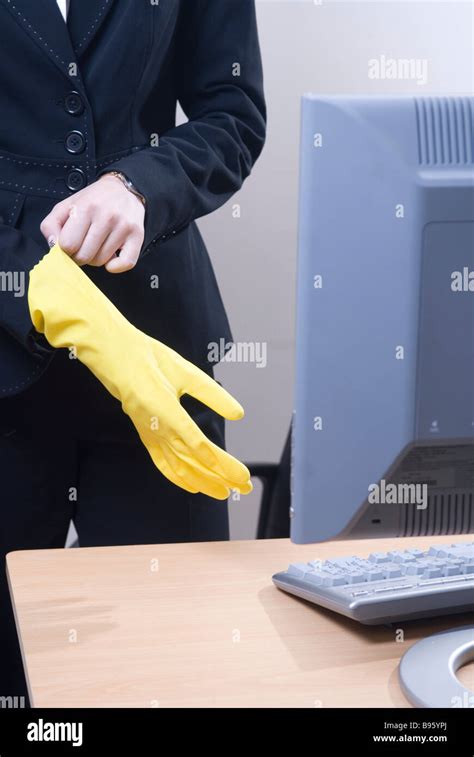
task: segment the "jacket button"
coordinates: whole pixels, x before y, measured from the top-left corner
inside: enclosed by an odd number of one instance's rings
[[[80,169],[71,169],[67,175],[66,182],[67,187],[72,191],[77,191],[83,188],[86,184],[86,178],[84,172]]]
[[[72,91],[65,96],[64,101],[64,106],[67,113],[71,115],[79,115],[84,111],[84,105],[82,99],[79,93],[75,91]]]
[[[73,154],[77,154],[83,152],[86,143],[84,135],[79,131],[74,130],[69,133],[66,137],[65,142],[65,146],[68,152]]]

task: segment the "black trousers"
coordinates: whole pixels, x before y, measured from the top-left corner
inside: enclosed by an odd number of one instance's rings
[[[5,554],[14,550],[64,547],[70,520],[74,522],[81,546],[90,546],[218,540],[229,539],[228,511],[227,504],[200,494],[192,495],[170,483],[154,465],[128,417],[124,415],[119,404],[78,360],[70,360],[67,350],[59,350],[45,373],[35,385],[20,395],[0,401],[0,696],[26,696],[26,688],[5,573]],[[182,403],[206,435],[221,447],[225,446],[224,420],[192,397],[183,397]]]

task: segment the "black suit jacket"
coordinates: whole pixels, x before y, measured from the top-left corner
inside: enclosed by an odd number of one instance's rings
[[[194,220],[220,207],[241,187],[264,145],[266,115],[254,0],[72,0],[66,28],[55,0],[0,0],[0,224],[0,398],[19,393],[35,381],[45,368],[54,352],[32,328],[27,301],[28,273],[48,250],[38,226],[55,204],[90,183],[107,170],[119,170],[128,176],[147,200],[144,245],[136,268],[126,273],[112,276],[103,268],[84,267],[85,271],[134,325],[167,344],[198,365],[208,368],[208,344],[232,338],[211,263]],[[190,122],[175,126],[176,105],[178,100]]]

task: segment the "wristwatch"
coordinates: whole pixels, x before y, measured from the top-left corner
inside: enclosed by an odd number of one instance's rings
[[[111,171],[102,175],[106,175],[113,176],[119,179],[129,191],[137,197],[146,208],[146,198],[137,190],[133,184],[125,175],[120,172],[116,171]]]

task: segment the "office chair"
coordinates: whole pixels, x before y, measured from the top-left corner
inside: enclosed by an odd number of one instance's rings
[[[247,463],[251,476],[259,479],[262,483],[263,488],[257,532],[257,539],[282,538],[288,538],[290,534],[290,520],[289,515],[290,501],[290,474],[291,452],[291,425],[290,427],[279,463]]]

